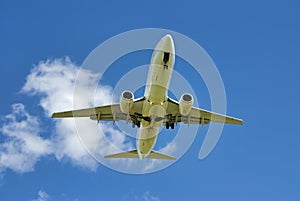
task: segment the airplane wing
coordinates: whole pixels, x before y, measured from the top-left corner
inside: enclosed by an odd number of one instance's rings
[[[61,112],[57,113],[53,113],[52,118],[58,118],[81,117],[90,117],[90,119],[100,121],[116,121],[120,120],[131,121],[134,123],[139,122],[144,118],[145,119],[142,115],[142,110],[145,99],[145,97],[135,100],[129,114],[122,113],[119,104],[108,105],[90,108]],[[179,109],[179,103],[176,101],[168,98],[167,117],[165,122],[173,123],[177,123],[182,122],[186,124],[207,124],[211,122],[217,122],[229,124],[241,124],[244,122],[240,119],[239,119],[219,114],[198,108],[193,107],[190,112],[188,116],[184,116],[180,114]]]
[[[115,104],[96,107],[83,109],[66,111],[65,112],[53,113],[52,118],[59,118],[80,117],[89,117],[93,120],[102,121],[112,121],[125,120],[127,121],[132,120],[137,120],[138,118],[142,118],[142,109],[145,98],[143,97],[144,98],[137,99],[135,100],[131,109],[129,115],[121,112],[120,105],[121,104]]]
[[[228,124],[237,124],[242,125],[243,123],[244,122],[240,119],[227,116],[202,109],[194,107],[193,106],[188,116],[184,116],[180,115],[179,108],[179,103],[176,101],[169,98],[168,97],[168,101],[167,114],[170,115],[169,120],[171,123],[175,123],[182,122],[186,124],[207,124],[211,122],[218,122]]]

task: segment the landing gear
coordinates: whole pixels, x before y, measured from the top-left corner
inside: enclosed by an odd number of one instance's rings
[[[140,123],[142,122],[138,121],[135,121],[137,122],[132,121],[132,127],[133,129],[136,125],[139,129],[140,127]]]
[[[166,63],[168,62],[170,57],[170,53],[168,52],[164,52],[163,58],[163,62]]]
[[[169,129],[171,126],[171,129],[174,129],[175,125],[174,127],[174,123],[165,122],[167,123],[165,123],[166,129]]]
[[[166,129],[169,129],[170,125],[169,122],[166,122]]]
[[[174,123],[171,123],[170,125],[172,130],[173,128],[174,130]]]
[[[168,67],[167,62],[168,62],[170,57],[170,53],[166,52],[164,52],[163,59],[164,65],[164,69],[168,69]]]

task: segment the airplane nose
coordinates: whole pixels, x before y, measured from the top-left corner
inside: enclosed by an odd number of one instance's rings
[[[169,34],[168,34],[164,36],[162,40],[163,40],[164,44],[167,46],[172,46],[173,44],[173,39],[171,35]]]
[[[168,34],[164,36],[161,40],[163,44],[163,47],[165,48],[163,48],[165,52],[168,52],[173,53],[174,51],[174,44],[172,36],[169,34]]]
[[[165,43],[170,44],[173,42],[173,39],[171,35],[169,34],[168,34],[164,36],[163,39]]]

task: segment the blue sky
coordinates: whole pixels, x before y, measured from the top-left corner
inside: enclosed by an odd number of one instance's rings
[[[300,138],[298,130],[299,96],[298,88],[299,84],[300,6],[297,1],[253,1],[249,2],[235,1],[194,1],[190,2],[158,1],[145,2],[135,1],[88,2],[34,1],[20,2],[0,1],[0,44],[1,66],[0,70],[1,92],[0,175],[0,200],[157,200],[299,200],[300,170]],[[80,66],[88,54],[100,43],[117,34],[134,29],[152,27],[168,29],[184,34],[200,44],[209,54],[216,64],[224,82],[227,96],[227,110],[229,115],[236,116],[244,119],[244,126],[226,125],[221,138],[213,152],[204,160],[198,160],[198,153],[208,127],[199,130],[195,141],[183,157],[167,169],[154,173],[142,175],[133,175],[120,173],[87,159],[80,151],[77,155],[62,145],[59,151],[48,148],[50,140],[59,140],[60,136],[54,134],[58,125],[48,117],[50,111],[45,111],[41,104],[50,104],[50,101],[41,102],[43,97],[47,97],[51,100],[50,86],[43,89],[37,88],[38,82],[29,83],[26,77],[34,73],[33,66],[40,67],[48,60],[50,69],[56,59],[70,57],[71,63],[64,61],[58,64],[67,66],[67,72],[73,75],[75,66]],[[45,149],[26,150],[27,147],[18,147],[17,139],[23,127],[19,124],[15,127],[10,127],[10,137],[5,130],[6,126],[26,120],[32,129],[26,130],[34,136],[35,143],[43,145]],[[210,109],[208,94],[201,80],[194,79],[190,81],[195,88],[200,107]],[[3,159],[8,148],[3,146],[11,143],[18,150],[13,157],[25,159],[21,165],[13,163],[8,166]],[[149,61],[150,53],[138,53],[136,59],[130,55],[122,64],[128,64],[132,61],[142,65]],[[104,80],[106,85],[113,84],[117,78],[112,76]],[[184,76],[193,76],[192,72],[186,71]],[[175,69],[179,70],[181,66],[175,64]],[[73,138],[65,135],[64,140]],[[130,70],[132,66],[121,67]],[[165,135],[173,135],[166,131]]]

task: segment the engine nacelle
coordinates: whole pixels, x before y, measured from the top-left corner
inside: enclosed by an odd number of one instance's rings
[[[120,98],[120,108],[122,112],[128,114],[130,110],[133,105],[133,101],[134,97],[133,93],[130,91],[123,91]]]
[[[179,102],[179,110],[181,115],[186,116],[189,114],[193,105],[193,96],[190,94],[186,93],[182,95]]]

